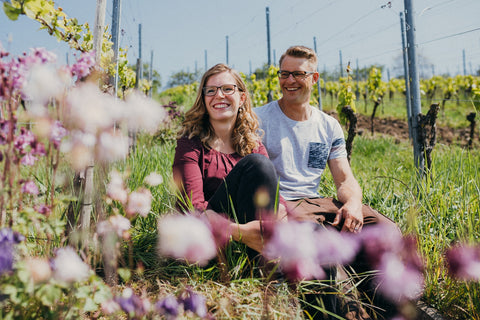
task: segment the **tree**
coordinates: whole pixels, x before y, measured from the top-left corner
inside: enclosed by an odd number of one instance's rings
[[[151,89],[153,94],[157,94],[162,85],[161,82],[161,76],[157,70],[153,69],[152,68],[151,83]],[[150,68],[149,64],[145,63],[144,62],[142,69],[142,79],[149,79]],[[136,65],[132,65],[131,67],[136,73]]]
[[[172,88],[172,87],[191,84],[199,80],[200,75],[199,71],[193,73],[191,72],[186,72],[182,70],[182,71],[177,72],[172,74],[167,85],[168,88]]]

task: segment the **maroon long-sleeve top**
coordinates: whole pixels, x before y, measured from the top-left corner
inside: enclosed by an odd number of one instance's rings
[[[178,186],[181,184],[184,189],[182,193],[190,199],[194,207],[199,210],[205,210],[208,205],[208,201],[213,195],[224,179],[242,157],[237,153],[227,154],[211,149],[205,148],[198,137],[194,137],[190,139],[186,137],[178,138],[173,165],[173,177]],[[268,156],[266,149],[262,143],[252,152]],[[183,207],[181,203],[178,204]]]

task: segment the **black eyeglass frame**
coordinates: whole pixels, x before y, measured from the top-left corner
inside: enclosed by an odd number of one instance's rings
[[[292,71],[292,72],[284,70],[278,70],[277,73],[278,77],[284,79],[288,79],[290,76],[291,75],[296,79],[305,79],[308,75],[316,73],[314,70],[314,72],[304,71]],[[286,77],[285,74],[288,73],[288,74]],[[281,74],[283,73],[284,75]],[[298,74],[295,74],[296,73]]]
[[[240,91],[241,91],[239,87],[238,89],[238,86],[234,84],[225,84],[221,86],[206,86],[202,88],[202,93],[203,91],[204,96],[215,96],[217,93],[219,88],[221,90],[224,95],[233,95],[235,92],[235,88],[237,88],[239,92]],[[234,90],[230,93],[226,93],[223,88],[226,86],[233,86]],[[207,94],[206,90],[207,91],[208,89],[212,89],[215,88],[215,92],[212,94]]]

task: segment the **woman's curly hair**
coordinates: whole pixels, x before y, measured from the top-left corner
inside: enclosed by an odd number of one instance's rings
[[[252,105],[249,93],[244,82],[238,72],[224,64],[217,64],[208,70],[203,76],[200,83],[196,99],[190,110],[186,112],[182,127],[178,134],[179,138],[185,136],[189,138],[198,136],[206,148],[210,148],[209,144],[215,137],[215,132],[209,121],[209,115],[207,111],[203,92],[203,88],[211,76],[226,72],[230,73],[235,80],[238,90],[245,95],[245,103],[239,108],[232,136],[233,145],[235,150],[239,155],[244,156],[251,153],[259,144],[260,138],[257,131],[259,130],[258,119],[252,109]]]

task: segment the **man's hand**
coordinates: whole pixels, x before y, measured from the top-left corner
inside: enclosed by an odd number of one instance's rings
[[[363,224],[362,204],[360,203],[358,204],[354,202],[347,202],[337,211],[336,216],[332,224],[334,226],[338,226],[342,220],[344,221],[343,226],[341,231],[348,231],[353,233],[357,233],[361,231]]]

